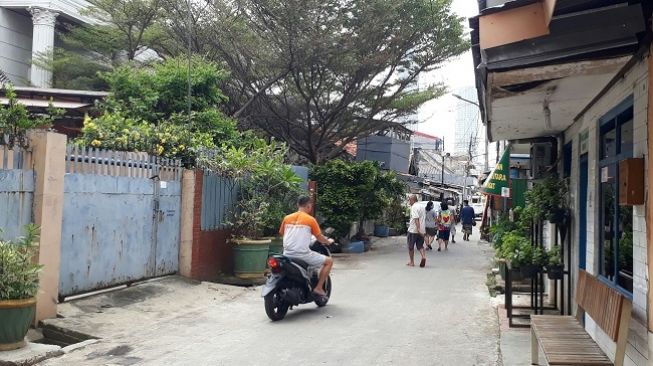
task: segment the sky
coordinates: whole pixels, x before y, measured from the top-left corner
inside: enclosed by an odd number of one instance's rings
[[[419,109],[418,116],[420,123],[416,129],[421,132],[445,138],[445,151],[453,151],[454,147],[455,122],[458,99],[448,94],[439,98],[426,103]],[[475,83],[471,50],[458,57],[449,61],[439,69],[420,76],[419,82],[420,86],[426,86],[442,81],[449,89],[449,93],[454,92],[461,87],[474,86]],[[458,14],[466,18],[478,15],[478,6],[476,0],[453,0],[453,10]],[[467,20],[464,25],[468,27]]]

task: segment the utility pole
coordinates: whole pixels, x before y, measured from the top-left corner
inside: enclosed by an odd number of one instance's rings
[[[487,131],[485,131],[484,134],[484,141],[485,148],[484,161],[484,172],[487,172],[489,169],[489,141],[487,135]],[[468,103],[474,105],[479,108],[479,114],[480,112],[480,106],[478,103],[460,96],[456,94],[452,94],[452,96],[460,100]]]
[[[484,156],[484,172],[487,172],[489,169],[489,143],[486,132],[485,134],[484,143],[485,147]]]

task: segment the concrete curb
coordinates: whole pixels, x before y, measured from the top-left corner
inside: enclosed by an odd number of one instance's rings
[[[20,349],[11,351],[0,352],[0,366],[30,366],[51,358],[60,356],[64,354],[60,346],[35,343],[30,343],[28,342],[26,346]]]

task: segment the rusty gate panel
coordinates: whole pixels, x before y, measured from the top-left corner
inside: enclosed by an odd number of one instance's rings
[[[155,242],[156,262],[155,275],[159,276],[177,272],[179,267],[179,245],[180,241],[181,207],[180,203],[181,189],[181,182],[177,181],[160,181],[158,184],[158,191],[154,200],[158,199],[158,205],[155,200],[155,207],[159,210],[155,210],[155,219],[156,237]]]
[[[179,182],[167,182],[167,187],[157,192],[154,187],[161,184],[157,179],[83,174],[66,174],[64,184],[64,207],[61,248],[60,297],[140,280],[162,274],[173,273],[178,270],[178,258],[180,215],[180,196],[181,190]],[[163,195],[159,208],[155,207],[157,193]],[[161,209],[165,210],[161,219]]]
[[[35,180],[33,170],[12,169],[6,170],[0,168],[0,231],[1,229],[0,237],[9,240],[14,239],[24,234],[24,227],[32,221],[32,209]]]

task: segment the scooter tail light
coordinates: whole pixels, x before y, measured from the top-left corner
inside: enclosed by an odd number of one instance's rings
[[[277,273],[281,271],[281,265],[279,261],[274,257],[269,257],[267,261],[268,266],[271,270],[273,273]]]

